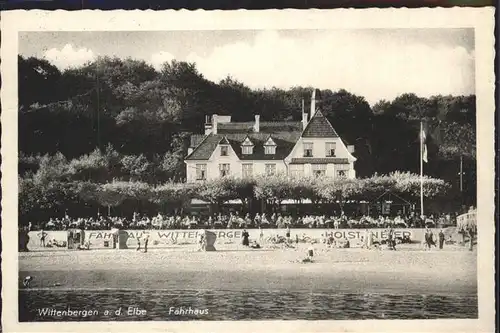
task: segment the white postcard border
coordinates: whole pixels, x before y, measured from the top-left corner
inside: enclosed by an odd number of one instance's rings
[[[412,9],[348,9],[326,10],[208,11],[88,11],[67,12],[63,11],[11,11],[2,13],[1,28],[2,37],[1,60],[2,88],[1,92],[2,108],[1,120],[2,128],[2,241],[3,245],[2,264],[3,288],[2,326],[5,332],[106,331],[126,332],[147,331],[170,332],[217,331],[235,331],[332,332],[336,331],[393,332],[413,331],[424,332],[488,332],[493,330],[495,314],[494,303],[494,235],[495,231],[494,204],[494,109],[494,8],[430,8]],[[476,87],[477,106],[478,216],[478,278],[479,320],[401,320],[331,321],[296,321],[144,322],[18,323],[17,196],[18,192],[17,159],[17,65],[18,31],[150,31],[167,30],[316,29],[405,28],[460,28],[475,27]]]

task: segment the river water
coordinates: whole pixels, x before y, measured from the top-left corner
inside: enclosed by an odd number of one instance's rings
[[[330,290],[324,291],[292,290],[246,290],[242,291],[226,290],[184,290],[180,291],[164,290],[104,289],[60,289],[41,288],[37,289],[20,289],[19,294],[19,322],[46,321],[135,321],[146,320],[169,321],[196,320],[348,320],[371,319],[409,319],[478,318],[478,303],[477,296],[472,294],[448,295],[399,295],[380,293],[336,293]],[[73,311],[56,313],[68,309]]]

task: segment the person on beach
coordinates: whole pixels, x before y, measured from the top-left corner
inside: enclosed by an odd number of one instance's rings
[[[149,236],[148,234],[145,238],[144,243],[144,253],[147,253],[148,244],[149,240]]]
[[[136,251],[140,251],[141,247],[141,244],[140,237],[137,237],[137,246]]]
[[[469,251],[473,251],[473,245],[474,241],[475,231],[473,226],[469,226],[467,232],[468,232],[469,240]]]
[[[252,249],[260,249],[261,247],[259,243],[258,243],[254,240],[250,246]]]
[[[23,286],[26,288],[30,288],[31,283],[33,279],[34,278],[30,276],[26,276],[23,281]]]
[[[299,261],[302,263],[312,263],[313,261],[314,254],[315,250],[313,246],[313,245],[312,241],[311,243],[307,250],[306,257],[303,259]]]
[[[388,245],[389,249],[394,250],[396,250],[396,243],[395,239],[394,230],[391,228],[389,228],[388,237]]]
[[[41,231],[39,234],[40,240],[40,245],[43,247],[47,246],[45,245],[45,241],[46,237],[48,234],[42,230]]]
[[[290,243],[290,235],[291,235],[290,231],[290,227],[288,226],[287,225],[286,236],[287,242]]]
[[[311,242],[309,248],[308,246],[307,254],[310,260],[312,261],[312,259],[314,255],[315,250],[313,244],[313,242]]]
[[[443,249],[443,247],[445,240],[445,236],[442,229],[441,229],[439,233],[439,249]]]
[[[363,238],[363,248],[370,249],[371,249],[373,241],[372,237],[373,237],[372,233],[367,229],[366,228]]]
[[[204,250],[205,246],[205,230],[201,230],[201,231],[198,236],[198,251],[200,251]]]
[[[259,237],[261,242],[263,241],[264,235],[262,228],[259,226],[259,232],[260,230]]]
[[[249,234],[246,230],[245,228],[242,234],[243,239],[242,241],[242,245],[247,246],[249,246]]]
[[[432,245],[436,245],[435,244],[433,240],[433,234],[431,230],[427,228],[426,227],[425,236],[425,242],[427,249],[429,249],[430,250]]]

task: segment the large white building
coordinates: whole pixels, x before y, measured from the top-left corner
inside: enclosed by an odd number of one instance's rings
[[[204,134],[193,135],[187,157],[185,159],[188,182],[202,181],[226,176],[239,177],[248,177],[281,173],[294,177],[301,177],[315,175],[336,178],[342,177],[355,178],[353,147],[345,144],[326,117],[315,106],[315,93],[313,93],[311,105],[312,114],[303,113],[303,118],[301,122],[260,122],[260,115],[255,115],[255,122],[231,122],[231,116],[212,115],[207,117]]]

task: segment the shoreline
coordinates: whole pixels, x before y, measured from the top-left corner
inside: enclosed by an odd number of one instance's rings
[[[443,294],[477,294],[477,253],[464,250],[445,250],[418,251],[414,250],[384,251],[353,249],[334,249],[327,252],[317,248],[314,263],[304,264],[295,261],[304,257],[305,249],[269,250],[243,250],[232,245],[220,250],[215,252],[195,252],[194,248],[179,250],[154,249],[145,253],[129,250],[42,252],[20,253],[19,258],[19,279],[31,274],[34,278],[32,288],[70,289],[74,288],[99,290],[108,289],[205,290],[307,290],[312,292],[322,290],[349,293]],[[454,269],[450,269],[449,262],[456,262]]]

